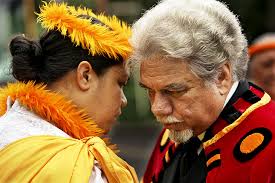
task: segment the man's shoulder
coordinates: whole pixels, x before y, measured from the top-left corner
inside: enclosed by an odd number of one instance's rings
[[[214,180],[217,182],[246,182],[249,180],[255,182],[267,182],[266,179],[272,176],[275,169],[275,159],[273,155],[275,152],[275,142],[274,138],[275,132],[275,103],[272,101],[262,106],[247,115],[242,116],[235,121],[237,125],[232,130],[227,132],[220,140],[205,148],[207,159],[207,166],[208,172],[207,181],[210,182]],[[242,170],[238,168],[242,166]],[[241,176],[245,174],[247,177]]]
[[[269,128],[273,131],[275,132],[275,103],[274,101],[270,101],[269,103],[259,108],[251,113],[247,118],[247,120],[251,121],[257,125],[264,125],[264,127]]]

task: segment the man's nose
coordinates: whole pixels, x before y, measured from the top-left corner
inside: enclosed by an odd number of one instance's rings
[[[153,100],[151,100],[151,110],[155,116],[164,116],[168,115],[172,113],[172,108],[171,103],[168,98],[169,97],[162,95],[164,94],[158,93],[157,92],[154,96]]]

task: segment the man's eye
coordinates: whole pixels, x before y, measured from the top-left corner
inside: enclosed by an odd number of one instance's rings
[[[166,90],[163,92],[167,95],[174,97],[179,97],[183,95],[186,91],[184,90],[176,91],[172,91]]]

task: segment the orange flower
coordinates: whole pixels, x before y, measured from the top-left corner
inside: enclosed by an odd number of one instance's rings
[[[54,2],[47,4],[45,1],[44,4],[40,9],[41,13],[37,14],[38,16],[38,22],[41,22],[41,26],[49,30],[58,30],[62,35],[70,37],[72,42],[77,46],[81,45],[80,46],[84,49],[89,50],[89,53],[93,55],[102,55],[106,56],[110,58],[117,59],[121,56],[125,61],[133,49],[132,48],[129,43],[128,40],[131,35],[131,29],[126,23],[119,20],[116,16],[107,17],[102,14],[96,15],[90,10],[86,8],[76,8],[72,6],[67,6],[66,2],[58,4]],[[106,25],[96,24],[92,24],[91,21],[92,19],[96,19]],[[91,17],[92,18],[86,19],[80,18],[84,15]]]

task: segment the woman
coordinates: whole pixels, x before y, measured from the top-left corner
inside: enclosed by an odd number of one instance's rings
[[[121,113],[121,108],[128,104],[123,92],[123,87],[128,79],[127,65],[125,61],[131,50],[128,40],[130,33],[129,27],[114,17],[109,18],[102,15],[97,16],[87,9],[76,9],[65,4],[50,3],[43,6],[38,18],[42,25],[47,30],[37,42],[22,36],[15,37],[10,44],[10,50],[12,57],[12,73],[19,82],[11,84],[0,90],[0,173],[1,171],[0,182],[63,182],[137,182],[136,172],[129,165],[113,153],[110,146],[102,137],[111,127]]]

